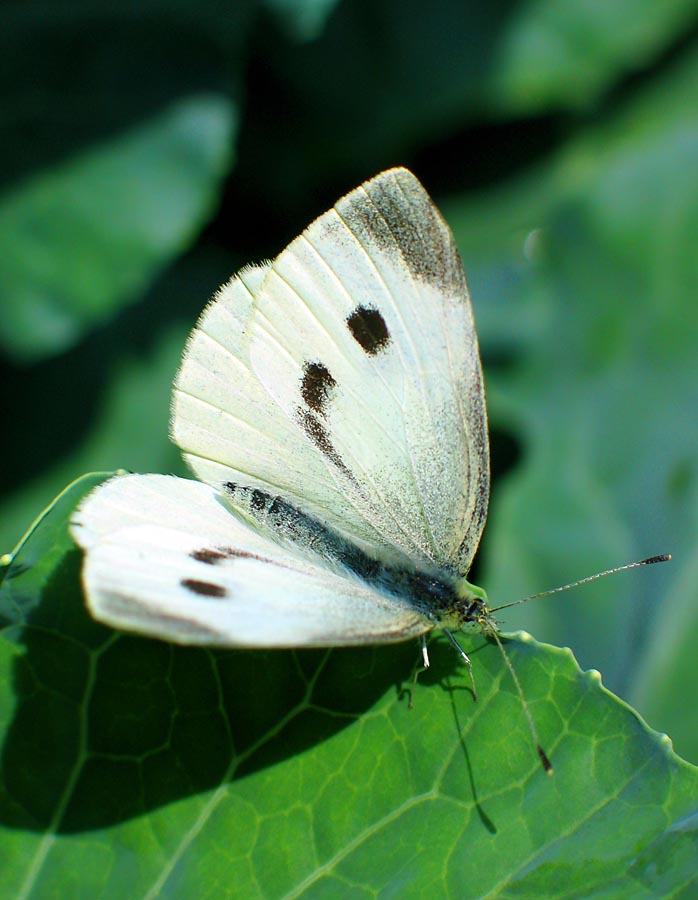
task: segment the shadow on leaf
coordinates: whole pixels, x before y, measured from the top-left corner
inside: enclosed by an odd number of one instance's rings
[[[78,587],[82,554],[72,549],[46,580],[40,604],[17,602],[28,614],[7,633],[20,650],[14,657],[12,676],[16,705],[3,747],[2,764],[8,793],[0,801],[0,817],[6,825],[67,833],[104,827],[196,793],[202,793],[303,752],[347,726],[408,677],[418,648],[414,642],[379,648],[288,651],[228,651],[184,647],[112,631],[92,621],[86,610]],[[439,654],[439,666],[428,674],[428,681],[444,679],[446,654]],[[460,668],[454,654],[451,668]]]

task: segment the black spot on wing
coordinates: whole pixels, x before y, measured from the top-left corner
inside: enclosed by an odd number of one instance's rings
[[[190,556],[195,560],[208,565],[215,565],[231,559],[253,559],[261,561],[270,562],[271,561],[250,552],[230,547],[221,547],[213,549],[204,548],[190,552]],[[257,505],[255,508],[255,494],[261,495],[263,493],[254,491],[252,494],[250,505],[254,508],[260,509],[259,500],[257,500]]]
[[[377,309],[364,306],[359,306],[347,317],[346,322],[353,337],[367,354],[373,356],[386,347],[390,342],[390,334],[383,316]]]
[[[253,510],[260,511],[264,509],[266,504],[266,496],[264,492],[255,489],[251,493],[250,505]]]
[[[306,435],[315,445],[336,467],[353,481],[356,481],[333,444],[326,426],[319,417],[326,418],[328,406],[337,383],[328,369],[322,362],[305,362],[299,390],[306,407],[298,406],[296,410],[297,420]]]
[[[212,549],[204,549],[192,551],[190,555],[194,560],[210,565],[218,563],[227,558],[227,554],[223,551]]]
[[[221,599],[226,597],[227,593],[225,588],[219,585],[209,582],[202,581],[194,579],[183,579],[180,583],[185,588],[198,596]]]
[[[299,407],[297,411],[298,420],[306,435],[332,464],[354,483],[356,483],[356,479],[351,471],[346,465],[332,443],[326,428],[319,418],[312,413]]]
[[[306,405],[315,412],[324,415],[334,389],[336,385],[336,381],[327,368],[321,362],[306,362],[304,369],[300,388],[302,397]]]
[[[300,388],[300,392],[306,407],[298,406],[296,410],[297,421],[307,436],[323,454],[328,459],[345,475],[355,482],[354,477],[333,445],[326,426],[319,416],[325,418],[337,382],[325,365],[319,362],[305,362]]]
[[[252,560],[284,568],[289,568],[285,564],[273,559],[248,551],[231,547],[219,547],[214,549],[206,548],[190,552],[191,558],[207,565],[216,565],[226,561],[241,560]],[[256,489],[240,488],[231,482],[223,486],[228,494],[239,497],[243,493],[250,508],[258,512],[263,510],[275,500],[270,495]]]

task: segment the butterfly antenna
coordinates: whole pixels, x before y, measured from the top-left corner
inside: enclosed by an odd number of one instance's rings
[[[511,676],[521,701],[532,737],[539,757],[542,765],[547,775],[553,775],[554,771],[549,759],[542,747],[535,724],[518,677],[509,657],[505,650],[503,645],[497,632],[493,627],[487,631],[494,639],[497,644]]]
[[[672,559],[671,554],[662,554],[600,572],[565,585],[540,592],[518,600],[490,609],[491,613],[539,598],[548,596],[574,588],[616,573],[648,565],[669,561]]]

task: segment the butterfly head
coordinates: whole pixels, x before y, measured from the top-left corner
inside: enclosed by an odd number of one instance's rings
[[[487,600],[487,596],[484,590],[470,583],[463,577],[458,577],[454,585],[454,597],[440,624],[442,627],[455,630],[474,627],[480,630],[491,630],[494,626],[494,621],[491,615]]]

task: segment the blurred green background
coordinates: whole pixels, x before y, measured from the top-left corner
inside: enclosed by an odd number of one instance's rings
[[[583,667],[599,668],[607,685],[637,707],[653,727],[670,733],[680,754],[698,763],[698,726],[692,701],[698,689],[698,10],[691,0],[456,2],[292,0],[224,4],[186,1],[113,4],[75,1],[70,4],[4,3],[0,12],[0,50],[7,73],[0,89],[0,341],[3,414],[0,551],[10,551],[36,515],[66,483],[85,471],[107,469],[185,473],[167,433],[170,386],[186,336],[210,294],[241,265],[271,256],[344,192],[389,165],[406,164],[423,180],[454,229],[469,276],[487,383],[493,462],[492,512],[472,577],[497,604],[654,553],[672,552],[673,563],[630,573],[507,612],[504,629],[526,628],[540,639],[571,646]]]

